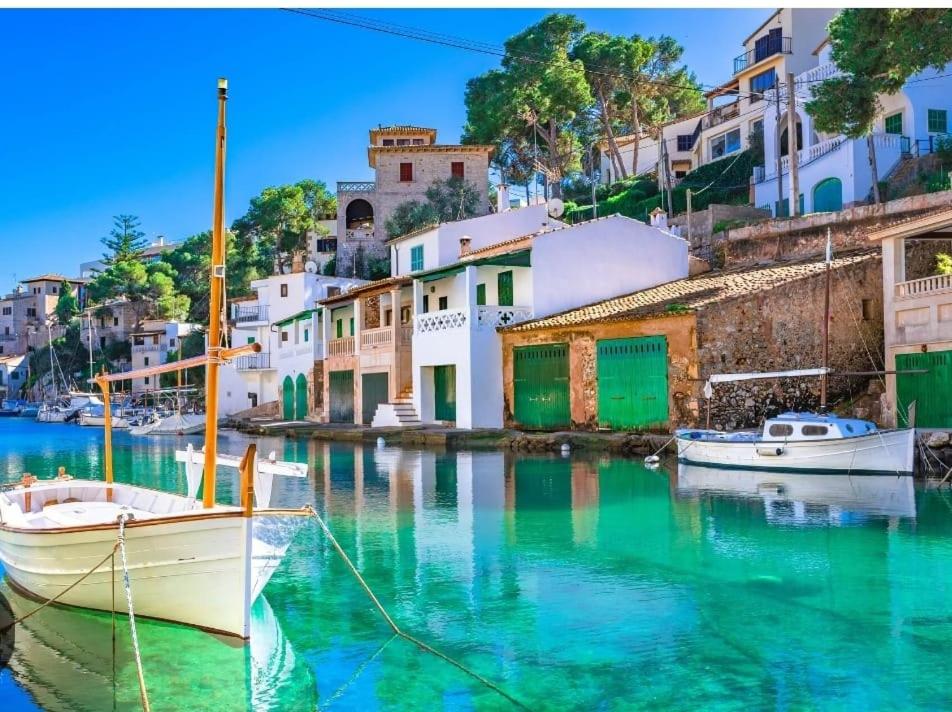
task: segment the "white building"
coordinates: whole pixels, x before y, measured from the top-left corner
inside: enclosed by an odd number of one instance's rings
[[[25,354],[17,355],[0,356],[0,399],[17,398],[21,395],[21,390],[26,383],[28,370],[28,360]]]
[[[170,353],[180,353],[183,339],[197,327],[193,324],[159,319],[147,319],[132,333],[131,362],[133,370],[166,363]],[[133,393],[141,393],[161,388],[159,376],[147,376],[142,378],[131,379],[131,389]]]
[[[143,249],[139,256],[139,260],[145,264],[147,264],[158,261],[164,253],[173,250],[178,247],[182,243],[172,242],[167,242],[165,237],[160,235],[154,242]],[[105,271],[106,265],[103,259],[95,259],[80,264],[80,277],[87,279],[92,279],[99,273]]]
[[[321,403],[322,387],[315,388],[315,373],[323,374],[324,345],[321,336],[321,311],[318,301],[363,284],[359,279],[331,277],[303,271],[255,280],[251,284],[255,297],[231,301],[231,342],[234,346],[254,342],[262,345],[261,353],[241,357],[221,370],[220,411],[225,415],[277,401],[281,417],[288,419],[302,419],[322,409]]]
[[[688,276],[688,244],[669,233],[617,214],[572,226],[552,224],[539,210],[529,209],[479,218],[485,222],[479,226],[455,223],[405,241],[394,247],[394,268],[413,276],[412,399],[417,413],[423,422],[453,422],[460,428],[502,427],[504,418],[502,352],[496,327],[553,314],[581,305]],[[486,232],[508,220],[537,224],[537,228],[510,239],[486,240]]]
[[[840,72],[831,59],[829,42],[824,42],[817,50],[818,66],[797,76],[795,84],[798,141],[799,199],[803,213],[833,211],[869,201],[872,191],[872,174],[867,140],[825,134],[815,129],[812,118],[805,109],[806,97],[810,97],[810,88],[819,81],[837,76]],[[935,152],[938,137],[949,138],[952,111],[952,64],[940,71],[929,69],[910,78],[899,93],[879,96],[881,110],[872,129],[879,180],[884,181],[906,159]],[[786,91],[781,90],[781,112],[777,111],[774,92],[769,92],[767,104],[770,108],[764,119],[765,166],[754,173],[755,205],[783,215],[788,214],[790,191],[786,133],[788,120]],[[779,139],[781,147],[781,185],[778,191],[776,154]],[[784,197],[778,208],[780,189]]]

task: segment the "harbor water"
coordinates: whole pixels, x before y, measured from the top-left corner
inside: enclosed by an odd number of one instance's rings
[[[531,709],[662,710],[949,709],[952,691],[943,675],[952,633],[952,494],[914,489],[910,479],[893,477],[768,477],[706,470],[646,469],[641,461],[604,455],[526,456],[503,452],[444,452],[261,438],[258,451],[310,464],[308,479],[276,479],[272,504],[287,507],[314,504],[397,624],[494,682]],[[512,708],[498,693],[392,633],[318,528],[303,529],[254,608],[252,642],[247,646],[178,625],[140,619],[138,631],[153,710],[491,710]],[[0,672],[0,711],[137,709],[138,691],[127,620],[117,617],[104,613],[50,606],[16,628],[8,664]],[[24,472],[49,478],[60,465],[76,476],[101,476],[102,430],[8,418],[0,421],[0,482],[18,481]],[[137,438],[119,431],[114,438],[116,479],[185,493],[185,475],[173,452],[202,438]],[[0,615],[21,615],[37,605],[3,582]],[[219,498],[234,502],[237,482],[232,471],[219,471]],[[226,431],[219,449],[240,455],[248,440]]]

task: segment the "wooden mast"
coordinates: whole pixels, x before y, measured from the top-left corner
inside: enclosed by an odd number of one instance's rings
[[[829,370],[829,333],[831,278],[832,246],[831,231],[828,227],[827,236],[825,282],[825,293],[823,327],[823,341],[822,368]],[[821,377],[820,410],[825,413],[827,407],[828,379],[828,371],[824,371]]]
[[[224,209],[223,204],[226,137],[226,122],[227,80],[221,77],[218,81],[218,120],[216,140],[216,155],[211,257],[209,320],[206,373],[206,403],[205,462],[203,497],[203,507],[210,508],[215,506],[216,479],[219,360],[221,356],[221,326],[223,307],[222,301],[225,276],[224,225]]]

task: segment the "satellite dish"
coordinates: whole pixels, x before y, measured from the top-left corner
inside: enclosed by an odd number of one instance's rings
[[[557,218],[563,215],[565,208],[563,201],[557,198],[552,198],[547,202],[548,213],[552,218]]]
[[[318,266],[316,262],[312,261],[307,261],[305,265],[305,271],[312,274],[316,274],[318,271]]]

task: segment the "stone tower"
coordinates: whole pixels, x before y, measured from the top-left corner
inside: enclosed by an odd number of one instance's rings
[[[375,181],[346,181],[337,183],[338,217],[336,272],[340,276],[365,276],[367,260],[388,257],[385,222],[398,204],[409,200],[425,201],[425,191],[434,180],[461,176],[478,188],[480,199],[478,214],[483,215],[490,211],[488,192],[490,146],[474,145],[438,144],[436,129],[413,126],[398,125],[375,128],[369,131],[368,161],[375,174]]]

